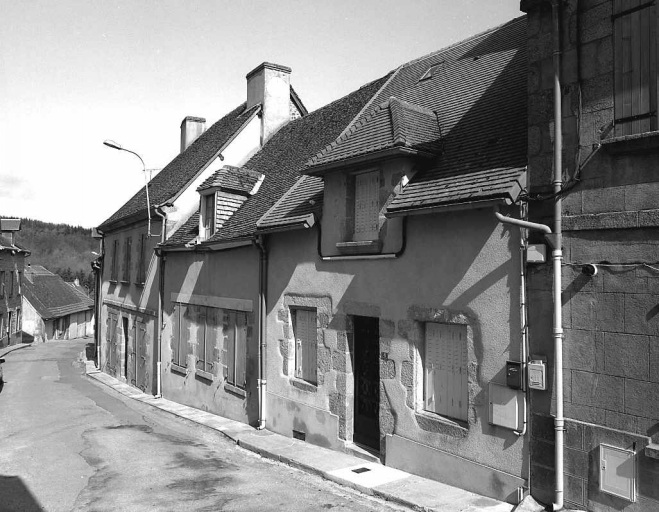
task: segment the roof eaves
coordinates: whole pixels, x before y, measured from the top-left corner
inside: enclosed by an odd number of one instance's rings
[[[417,157],[431,159],[437,157],[436,153],[404,146],[395,146],[393,147],[386,147],[369,152],[327,162],[303,170],[302,174],[313,176],[321,176],[327,172],[336,170],[350,166],[353,166],[384,159],[399,157]]]

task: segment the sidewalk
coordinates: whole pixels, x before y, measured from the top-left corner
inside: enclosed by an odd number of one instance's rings
[[[220,432],[240,446],[267,458],[278,461],[379,498],[420,511],[455,512],[509,512],[515,509],[513,505],[482,496],[376,463],[369,462],[347,454],[330,450],[264,430],[259,431],[248,425],[144,393],[96,369],[93,362],[86,361],[86,376],[106,385],[123,395]]]
[[[29,347],[33,345],[33,343],[22,343],[18,344],[12,345],[6,347],[0,348],[0,358],[5,356],[5,355],[17,350],[24,348]]]

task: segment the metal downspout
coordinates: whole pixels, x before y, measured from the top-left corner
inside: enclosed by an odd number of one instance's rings
[[[156,333],[158,348],[157,371],[157,383],[156,396],[162,398],[162,339],[161,335],[162,331],[164,294],[164,270],[166,258],[162,251],[156,250],[156,256],[159,260],[158,299],[158,305]],[[166,226],[167,214],[161,210],[164,205],[156,205],[154,211],[161,219],[161,228],[160,243],[163,244],[166,240]]]
[[[263,236],[259,235],[256,239],[254,243],[258,247],[260,255],[259,276],[259,332],[258,369],[258,378],[257,382],[258,390],[258,423],[257,430],[265,429],[266,424],[265,411],[265,389],[267,384],[265,362],[266,364],[266,305],[267,283],[267,275],[268,253]]]
[[[560,77],[561,53],[560,28],[560,0],[552,0],[553,45],[554,91],[554,174],[553,186],[555,196],[554,215],[554,227],[555,243],[552,253],[553,261],[554,283],[553,293],[554,297],[554,313],[553,330],[555,357],[554,365],[555,381],[556,411],[554,424],[555,430],[555,500],[553,506],[554,511],[562,510],[564,503],[564,482],[563,471],[564,467],[563,454],[564,435],[563,370],[563,337],[561,300],[562,284],[561,274],[562,260],[562,200],[561,196],[562,186],[562,95]]]
[[[102,292],[102,279],[104,267],[104,234],[97,229],[97,230],[101,236],[100,241],[100,267],[97,271],[95,277],[95,284],[96,288],[95,295],[95,306],[96,312],[95,327],[96,355],[95,360],[96,368],[100,370],[101,368],[101,344],[100,340],[101,334]]]

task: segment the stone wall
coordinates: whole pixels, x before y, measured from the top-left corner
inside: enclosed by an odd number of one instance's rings
[[[645,445],[659,440],[659,323],[659,229],[656,198],[659,191],[656,144],[651,134],[633,137],[614,137],[614,63],[612,1],[590,0],[561,2],[563,161],[563,178],[569,190],[563,201],[564,256],[562,302],[565,335],[563,358],[565,415],[567,419],[565,458],[565,500],[569,506],[591,510],[659,510],[659,461],[646,456]],[[549,263],[529,268],[529,325],[531,353],[548,356],[548,391],[531,391],[531,491],[536,498],[546,503],[554,500],[554,434],[551,414],[555,412],[551,268]],[[551,190],[553,138],[553,95],[552,30],[550,2],[530,1],[521,3],[528,13],[529,69],[529,178],[532,194],[545,194]],[[636,451],[638,501],[633,503],[599,491],[599,445],[603,443]],[[530,202],[531,219],[552,225],[552,200]],[[583,264],[596,264],[599,272],[594,277],[582,273]]]

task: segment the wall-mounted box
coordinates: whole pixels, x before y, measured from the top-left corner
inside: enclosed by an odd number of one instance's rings
[[[535,359],[530,361],[527,365],[528,387],[531,389],[542,390],[546,390],[546,364],[545,360]]]
[[[631,502],[635,502],[636,498],[636,460],[634,451],[620,448],[604,444],[600,444],[600,491],[623,498]]]
[[[495,425],[515,430],[520,430],[523,419],[522,415],[524,409],[523,405],[524,395],[522,391],[517,390],[494,383],[489,383],[489,423]]]
[[[527,263],[546,263],[546,245],[542,244],[530,244],[527,246],[526,255]]]
[[[507,386],[513,389],[522,389],[523,385],[523,370],[521,362],[513,361],[507,361],[506,366],[506,382]]]

